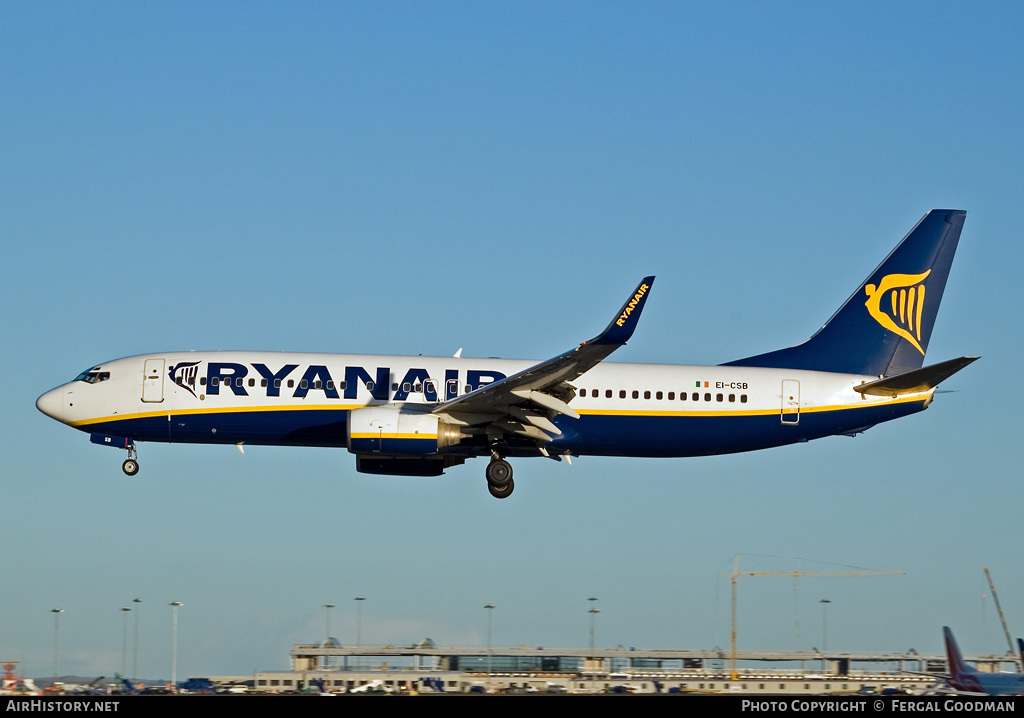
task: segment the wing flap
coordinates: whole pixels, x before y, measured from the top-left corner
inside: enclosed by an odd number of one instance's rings
[[[569,416],[572,418],[577,419],[581,416],[566,403],[555,397],[539,391],[524,389],[522,390],[514,390],[510,392],[512,395],[536,404],[560,414]]]

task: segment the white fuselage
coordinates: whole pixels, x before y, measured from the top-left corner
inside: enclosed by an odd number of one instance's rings
[[[44,413],[82,431],[140,441],[345,446],[348,412],[368,406],[389,406],[420,412],[537,364],[529,360],[227,351],[150,354],[108,362],[41,396],[37,404]],[[862,395],[853,388],[876,377],[809,371],[727,366],[686,366],[602,362],[572,382],[577,394],[569,404],[581,417],[556,416],[554,420],[562,433],[549,443],[558,453],[633,456],[689,456],[744,451],[862,430],[877,423],[922,410],[930,400],[933,390],[893,398]],[[469,441],[452,447],[444,453],[475,455],[488,453],[486,447]]]

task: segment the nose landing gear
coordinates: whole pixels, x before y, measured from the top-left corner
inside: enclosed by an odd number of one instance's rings
[[[137,455],[134,444],[128,445],[128,458],[122,463],[122,471],[128,476],[133,476],[137,474],[140,468],[137,459]]]

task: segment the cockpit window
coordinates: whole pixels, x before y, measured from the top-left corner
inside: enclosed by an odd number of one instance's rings
[[[87,383],[96,383],[108,380],[110,377],[110,373],[105,371],[100,371],[99,367],[87,370],[76,377],[75,381],[83,381]]]

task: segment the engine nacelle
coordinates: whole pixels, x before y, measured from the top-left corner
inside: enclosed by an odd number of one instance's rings
[[[350,411],[347,432],[347,447],[350,452],[364,456],[429,456],[437,454],[441,449],[458,444],[465,437],[457,427],[441,422],[437,416],[429,413],[404,411],[398,406],[372,406]]]

